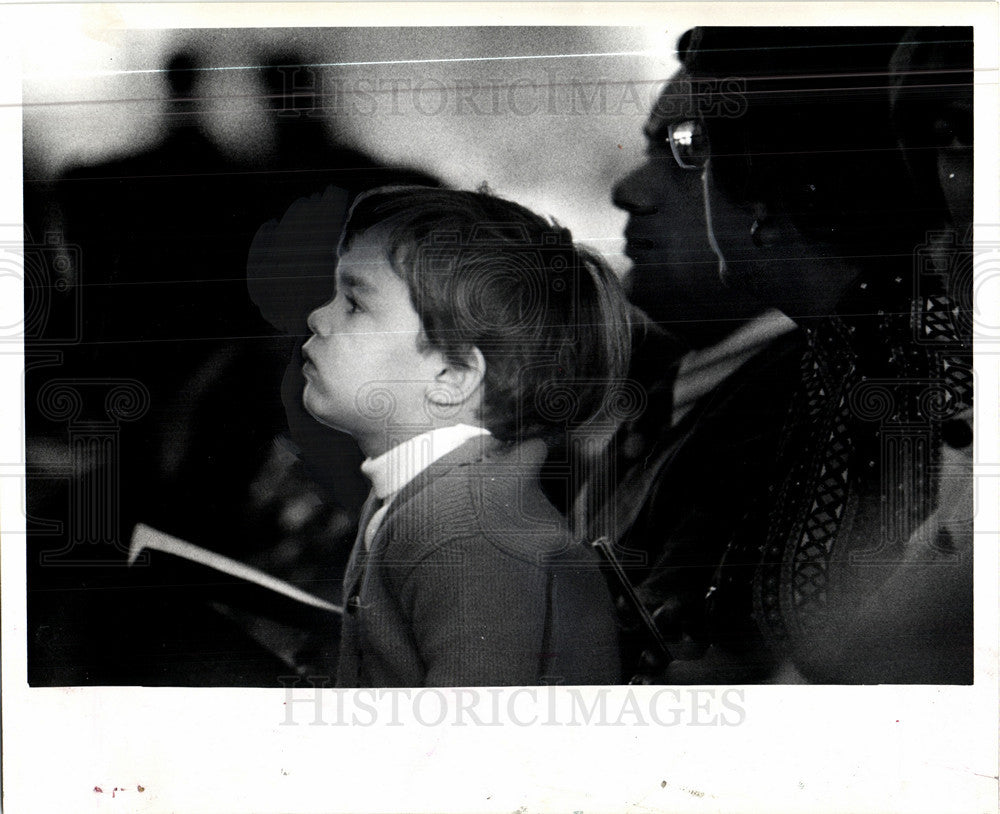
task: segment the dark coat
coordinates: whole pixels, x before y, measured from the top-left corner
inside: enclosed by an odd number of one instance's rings
[[[643,383],[649,398],[644,413],[621,427],[612,446],[616,483],[613,502],[605,502],[591,527],[614,538],[627,576],[676,656],[689,659],[720,635],[739,648],[757,636],[751,623],[732,628],[727,617],[723,630],[715,630],[706,600],[732,537],[746,525],[764,523],[774,476],[775,454],[791,397],[800,378],[800,362],[805,344],[799,331],[779,336],[702,398],[672,427],[674,367],[669,358],[639,351],[633,359],[632,377]],[[652,643],[646,629],[626,611],[622,641],[626,672],[657,667],[642,663],[642,651]],[[769,664],[748,666],[747,681],[770,669]]]

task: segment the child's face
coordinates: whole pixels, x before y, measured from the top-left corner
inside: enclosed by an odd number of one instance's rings
[[[377,455],[401,439],[388,437],[386,430],[394,426],[418,426],[426,422],[425,395],[447,363],[438,351],[418,349],[421,321],[411,302],[407,284],[395,274],[386,256],[384,233],[375,228],[357,237],[348,251],[341,255],[337,269],[335,298],[311,313],[307,321],[312,335],[303,347],[305,385],[303,399],[306,409],[321,422],[354,435],[367,456]]]

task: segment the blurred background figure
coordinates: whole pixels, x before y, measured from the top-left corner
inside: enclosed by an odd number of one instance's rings
[[[248,483],[284,419],[276,395],[283,365],[245,288],[245,257],[253,228],[232,181],[242,171],[207,136],[203,105],[204,67],[195,51],[183,50],[170,57],[161,75],[168,91],[159,137],[150,148],[67,170],[54,188],[64,239],[82,258],[78,284],[82,303],[79,343],[64,348],[64,364],[32,370],[39,413],[28,413],[28,438],[48,435],[45,388],[70,388],[80,395],[84,411],[72,421],[95,421],[110,433],[105,441],[71,462],[70,494],[83,495],[76,503],[46,489],[28,488],[33,516],[61,522],[68,538],[83,534],[61,556],[48,557],[57,541],[36,533],[28,589],[39,591],[29,619],[39,658],[31,660],[32,679],[57,683],[184,683],[195,665],[178,654],[198,645],[190,630],[208,631],[209,648],[238,634],[210,614],[175,602],[177,597],[132,589],[138,580],[122,571],[132,527],[141,520],[196,542],[232,551],[255,544],[236,509],[244,502]],[[219,681],[232,669],[245,681],[263,663],[268,672],[274,666],[247,642],[248,650],[203,664],[208,682]],[[108,399],[120,387],[138,404],[125,421]],[[173,653],[173,676],[155,674]]]
[[[74,351],[79,376],[137,380],[148,394],[149,410],[125,430],[120,442],[123,491],[120,533],[126,536],[139,513],[156,523],[170,523],[178,535],[221,533],[219,505],[229,505],[240,491],[232,473],[250,470],[281,419],[280,404],[272,395],[281,375],[265,324],[248,296],[245,283],[246,252],[256,225],[234,180],[241,178],[242,168],[222,154],[207,136],[200,94],[205,73],[195,54],[183,51],[170,59],[163,75],[170,92],[160,140],[148,150],[67,171],[58,186],[67,242],[79,247],[85,261],[81,276],[84,302],[82,343]],[[198,411],[210,409],[204,395],[228,376],[229,381],[215,409],[233,414],[226,436],[193,421]],[[207,443],[202,449],[207,466],[185,467],[190,448]],[[174,508],[179,501],[189,508],[179,516]],[[233,375],[240,367],[257,375]]]
[[[334,248],[352,196],[375,185],[434,181],[424,174],[381,165],[358,152],[330,144],[326,128],[275,85],[275,65],[262,70],[261,96],[269,98],[273,148],[248,161],[222,152],[208,135],[204,95],[205,66],[196,52],[186,50],[171,56],[162,75],[169,89],[161,136],[149,149],[66,171],[53,191],[64,242],[79,253],[83,305],[80,343],[63,348],[64,363],[30,368],[28,421],[29,459],[42,472],[72,470],[67,488],[97,520],[76,520],[73,500],[40,478],[29,489],[29,513],[40,521],[32,538],[31,679],[41,683],[243,684],[275,686],[277,676],[307,665],[295,662],[295,650],[315,669],[333,669],[337,636],[324,629],[311,637],[179,593],[165,567],[123,570],[132,529],[138,521],[222,554],[235,556],[333,601],[339,597],[338,580],[363,496],[354,443],[318,425],[301,409],[298,354],[307,313],[332,295]],[[247,265],[255,235],[265,220],[282,215],[297,197],[337,184],[336,206],[315,221],[308,245],[284,243],[285,263],[261,264],[259,252]],[[76,458],[66,443],[66,424],[52,397],[68,387],[82,393],[88,420],[103,421],[113,439]],[[133,401],[127,422],[118,413],[101,415],[117,387]],[[321,260],[308,274],[289,258],[303,249]],[[65,543],[84,525],[89,538],[84,545]],[[286,53],[280,66],[296,70],[303,60]],[[305,287],[289,283],[298,274]]]
[[[894,29],[705,28],[693,31],[682,61],[693,78],[705,80],[709,107],[716,92],[710,82],[728,77],[746,78],[746,111],[740,118],[704,117],[702,139],[674,139],[675,149],[705,167],[705,198],[710,234],[724,281],[793,317],[809,340],[802,375],[776,449],[778,475],[769,494],[765,526],[745,525],[729,546],[712,591],[708,618],[718,650],[746,640],[748,630],[759,632],[766,652],[786,657],[793,670],[776,673],[776,680],[806,679],[821,682],[971,682],[972,657],[969,597],[960,589],[947,592],[946,631],[927,646],[921,621],[906,620],[908,604],[934,604],[930,597],[892,595],[893,611],[885,609],[887,587],[918,573],[909,566],[934,550],[938,579],[961,584],[965,553],[954,550],[954,539],[935,533],[933,518],[942,496],[938,474],[952,447],[947,428],[971,406],[970,334],[961,328],[962,304],[972,299],[948,284],[948,273],[924,274],[919,260],[928,250],[928,230],[941,227],[941,193],[930,175],[918,171],[911,129],[899,130],[899,92],[893,118],[891,88],[903,83],[911,100],[924,80],[919,70],[887,82],[905,32]],[[965,30],[946,35],[959,42],[972,34]],[[886,595],[877,612],[865,605]],[[930,163],[956,157],[942,153]]]
[[[254,219],[258,225],[268,220],[281,217],[295,200],[321,191],[331,184],[353,195],[360,191],[393,184],[437,184],[436,180],[426,173],[400,163],[378,161],[366,153],[351,147],[345,141],[345,125],[339,114],[345,106],[340,85],[329,82],[319,62],[300,53],[281,51],[265,54],[256,77],[256,92],[260,95],[265,113],[266,135],[256,147],[248,180],[249,204],[258,207]]]

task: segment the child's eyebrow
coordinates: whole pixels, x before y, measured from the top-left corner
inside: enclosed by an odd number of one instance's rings
[[[339,285],[363,293],[371,293],[377,291],[376,286],[363,277],[360,277],[351,272],[346,272],[339,275],[338,282]]]

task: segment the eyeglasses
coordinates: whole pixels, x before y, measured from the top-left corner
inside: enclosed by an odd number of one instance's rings
[[[702,170],[710,154],[707,134],[702,123],[696,120],[687,120],[668,125],[667,136],[671,151],[676,161],[681,168],[688,170]]]

